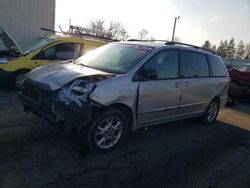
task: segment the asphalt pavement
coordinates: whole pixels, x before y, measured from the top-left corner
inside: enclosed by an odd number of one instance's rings
[[[211,126],[204,126],[195,119],[184,120],[150,127],[146,129],[140,129],[132,133],[124,144],[114,151],[104,154],[90,153],[82,146],[77,135],[70,135],[59,132],[50,127],[47,122],[32,115],[24,113],[16,92],[0,90],[0,188],[25,187],[61,187],[100,187],[105,188],[130,187],[155,187],[189,187],[196,188],[225,187],[250,188],[250,104],[238,104],[234,107],[221,109],[217,122]]]

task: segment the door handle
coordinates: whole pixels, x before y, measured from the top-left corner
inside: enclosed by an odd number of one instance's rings
[[[187,81],[185,82],[184,82],[183,86],[184,86],[188,87],[189,85],[188,81]]]
[[[179,82],[176,82],[175,85],[176,88],[179,88],[180,86]]]

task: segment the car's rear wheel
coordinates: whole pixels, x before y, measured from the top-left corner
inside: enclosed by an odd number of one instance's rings
[[[208,125],[213,123],[216,119],[220,108],[219,100],[217,99],[213,99],[209,104],[206,109],[206,110],[203,115],[202,118],[203,123]]]
[[[12,88],[20,90],[23,89],[24,85],[24,80],[25,82],[26,74],[29,72],[26,70],[20,70],[22,71],[18,71],[12,74],[14,75],[11,76],[10,83],[10,84]]]
[[[117,109],[110,109],[93,118],[95,118],[91,124],[85,129],[83,133],[84,140],[85,145],[92,151],[97,152],[105,152],[113,150],[115,148],[125,140],[128,130],[128,122],[124,113]]]

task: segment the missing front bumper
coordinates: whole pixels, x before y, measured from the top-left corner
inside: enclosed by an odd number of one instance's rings
[[[22,94],[20,94],[20,98],[22,103],[24,107],[24,111],[26,112],[30,112],[39,117],[47,120],[48,122],[53,124],[64,121],[79,128],[89,123],[90,122],[91,108],[90,108],[88,103],[82,103],[82,106],[78,106],[75,102],[72,102],[66,105],[63,101],[61,101],[55,100],[52,108],[31,98]]]

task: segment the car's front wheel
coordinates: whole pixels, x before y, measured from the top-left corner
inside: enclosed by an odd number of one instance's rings
[[[90,125],[84,130],[83,135],[85,141],[85,145],[92,151],[104,152],[112,150],[124,141],[126,137],[128,130],[128,122],[126,117],[123,112],[117,109],[110,109],[98,115],[97,115]]]
[[[11,77],[10,84],[12,88],[20,90],[23,89],[24,85],[24,83],[26,76],[28,72],[27,70],[20,70],[22,71],[18,71],[14,73],[13,74]]]

